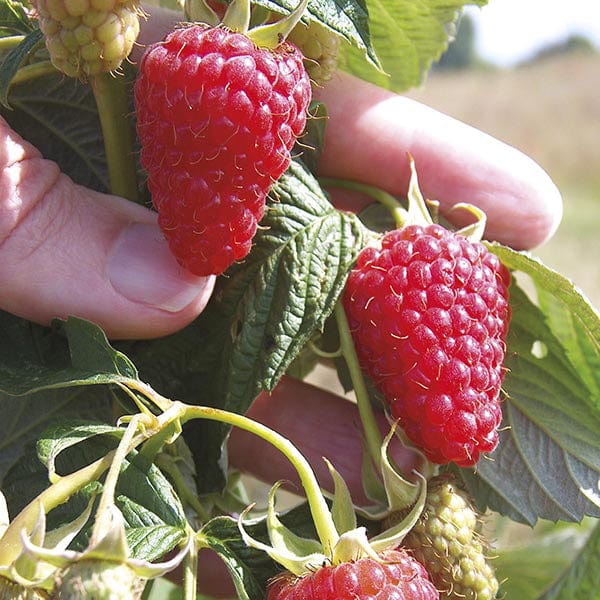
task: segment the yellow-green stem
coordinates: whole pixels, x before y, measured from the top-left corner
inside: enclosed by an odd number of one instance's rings
[[[210,518],[210,516],[198,499],[198,498],[190,489],[181,472],[170,456],[161,454],[156,457],[155,462],[158,468],[168,476],[174,486],[177,493],[181,500],[188,503],[196,513],[202,522],[207,522]]]
[[[7,36],[0,39],[0,52],[7,50],[10,50],[16,47],[25,39],[26,35],[15,35],[13,36]]]
[[[342,303],[338,302],[335,308],[335,315],[339,333],[341,349],[348,368],[356,396],[359,413],[364,430],[367,447],[369,454],[376,465],[380,467],[381,457],[381,450],[383,439],[377,423],[365,381],[358,359],[346,315]]]
[[[59,73],[50,61],[41,61],[19,68],[11,82],[10,86],[25,83],[43,76]]]
[[[22,551],[21,535],[23,530],[29,532],[30,523],[35,523],[39,514],[40,506],[45,514],[60,505],[68,501],[70,497],[92,481],[98,480],[111,465],[115,455],[116,451],[111,451],[107,455],[91,464],[73,473],[63,477],[42,492],[16,516],[4,534],[0,548],[0,565],[10,565]]]
[[[309,505],[317,533],[323,547],[329,549],[334,547],[339,537],[330,511],[321,491],[317,480],[309,463],[294,445],[287,439],[269,428],[242,415],[208,407],[184,405],[182,423],[195,418],[200,418],[228,424],[250,432],[265,440],[285,455],[298,473]]]
[[[138,200],[137,172],[134,156],[133,143],[134,139],[131,124],[128,118],[129,107],[124,78],[105,73],[91,77],[90,82],[96,101],[103,134],[105,151],[108,167],[111,193],[134,201]]]
[[[184,558],[183,565],[183,596],[184,600],[195,600],[197,597],[197,586],[198,582],[197,578],[198,568],[198,553],[199,549],[195,539],[192,535],[192,542]]]
[[[139,420],[141,415],[136,415],[130,422],[116,450],[108,473],[104,483],[102,493],[96,514],[94,525],[90,540],[90,546],[92,546],[107,534],[111,526],[111,509],[114,504],[114,495],[123,462],[133,447],[134,436],[137,431]]]
[[[407,219],[407,212],[395,197],[389,193],[376,187],[364,183],[341,179],[333,178],[323,177],[318,179],[322,186],[355,191],[362,193],[372,198],[388,209],[392,215],[397,227],[403,227]]]

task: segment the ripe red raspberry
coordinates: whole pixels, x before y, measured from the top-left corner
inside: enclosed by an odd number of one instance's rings
[[[387,551],[384,557],[384,562],[379,562],[371,558],[366,557],[353,562],[345,562],[335,566],[324,566],[309,574],[301,577],[296,577],[290,574],[276,579],[269,586],[267,600],[439,600],[439,594],[430,580],[424,567],[404,551]]]
[[[164,235],[179,263],[197,275],[219,274],[250,251],[252,240],[265,208],[265,197],[271,185],[289,166],[291,147],[304,128],[311,90],[300,52],[291,44],[283,43],[273,50],[257,47],[246,35],[204,25],[195,25],[170,32],[162,42],[149,47],[142,60],[135,90],[138,135],[142,145],[141,161],[148,174],[148,184]]]
[[[344,304],[361,365],[389,403],[393,416],[399,420],[409,438],[435,463],[442,464],[452,461],[462,466],[476,464],[480,454],[494,450],[498,441],[497,429],[501,421],[500,388],[503,377],[504,342],[510,317],[508,298],[509,273],[496,256],[479,243],[475,243],[438,225],[412,225],[384,234],[380,249],[368,247],[362,251],[349,277],[344,297]]]

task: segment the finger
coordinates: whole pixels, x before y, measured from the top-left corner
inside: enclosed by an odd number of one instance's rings
[[[328,458],[347,483],[355,501],[362,503],[367,502],[362,485],[361,470],[363,451],[361,440],[362,430],[356,404],[324,390],[292,378],[284,377],[271,395],[263,393],[255,400],[247,414],[251,418],[266,425],[287,438],[299,449],[312,467],[321,485],[332,491],[332,481],[323,457]],[[232,465],[269,483],[284,479],[296,483],[296,491],[300,492],[298,476],[288,460],[271,445],[244,431],[233,429],[228,444],[229,457]],[[417,456],[407,449],[394,447],[393,456],[404,474],[410,474],[418,464]],[[378,417],[381,431],[389,431],[389,426],[381,413]]]
[[[33,321],[47,325],[53,318],[75,315],[97,322],[112,338],[145,338],[159,336],[176,331],[194,319],[208,302],[215,279],[195,277],[180,268],[172,257],[157,225],[155,213],[118,197],[101,194],[76,185],[60,171],[55,163],[43,159],[35,149],[16,134],[0,118],[0,308]]]
[[[534,247],[547,239],[555,232],[562,214],[562,200],[556,187],[545,172],[533,161],[515,149],[471,127],[412,100],[404,98],[342,73],[316,94],[326,104],[330,115],[320,167],[323,174],[370,183],[395,194],[406,194],[410,173],[407,152],[414,158],[422,191],[427,198],[439,201],[442,213],[458,202],[468,202],[484,210],[488,217],[487,238],[500,241],[517,249]],[[458,213],[451,218],[455,221],[459,218]]]

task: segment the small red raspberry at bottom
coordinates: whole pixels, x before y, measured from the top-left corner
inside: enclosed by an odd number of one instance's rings
[[[284,575],[273,580],[268,589],[267,600],[438,600],[440,595],[430,580],[425,568],[404,550],[392,550],[382,555],[382,562],[367,557],[351,562],[345,562],[335,566],[324,566],[309,574],[299,577],[289,574]]]

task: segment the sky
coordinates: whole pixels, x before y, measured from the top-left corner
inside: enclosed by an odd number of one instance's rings
[[[465,12],[472,16],[476,27],[476,49],[482,58],[501,66],[510,66],[533,55],[536,50],[550,43],[562,41],[574,33],[585,35],[600,49],[600,0],[490,0],[485,7],[467,7]]]

